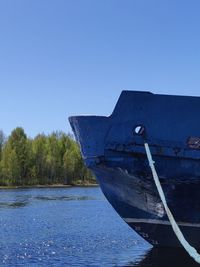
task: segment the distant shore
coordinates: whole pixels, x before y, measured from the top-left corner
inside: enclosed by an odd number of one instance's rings
[[[25,188],[23,189],[34,188],[63,188],[80,187],[97,187],[100,185],[92,183],[88,183],[86,184],[74,184],[70,185],[60,184],[44,185],[32,185],[16,186],[0,186],[0,189],[21,189]]]

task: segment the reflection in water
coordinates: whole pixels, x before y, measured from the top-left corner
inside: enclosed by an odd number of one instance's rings
[[[169,267],[173,266],[180,267],[199,267],[199,264],[194,261],[186,252],[184,249],[172,248],[167,248],[169,249],[163,248],[152,248],[140,262],[130,262],[126,265],[123,267],[127,266],[131,267]]]
[[[18,201],[16,202],[0,202],[0,208],[18,208],[26,206],[28,203],[27,201],[22,201],[18,202]]]
[[[92,200],[96,200],[96,198],[88,196],[60,196],[50,195],[40,196],[42,195],[36,196],[27,195],[25,196],[18,196],[16,199],[12,200],[9,199],[6,203],[6,201],[0,202],[0,209],[3,208],[19,208],[27,206],[29,204],[35,200],[44,201],[75,201]]]
[[[74,201],[89,200],[95,200],[95,198],[86,196],[38,196],[36,197],[35,198],[35,199],[40,200],[47,200],[45,201],[52,200],[58,200],[71,201],[76,200]]]

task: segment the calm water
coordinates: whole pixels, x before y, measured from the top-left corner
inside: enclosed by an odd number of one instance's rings
[[[28,189],[0,190],[0,266],[87,266],[137,266],[160,267],[179,266],[184,267],[199,266],[192,261],[182,250],[178,251],[170,250],[159,250],[153,249],[127,226],[118,216],[106,201],[99,188],[60,188],[55,189]]]

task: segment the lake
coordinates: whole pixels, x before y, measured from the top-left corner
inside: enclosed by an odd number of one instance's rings
[[[172,250],[154,249],[125,224],[112,208],[106,200],[98,187],[74,187],[70,188],[40,188],[18,189],[0,189],[0,266],[63,266],[137,266],[160,267],[179,266],[183,267],[200,266],[193,262],[183,250]]]

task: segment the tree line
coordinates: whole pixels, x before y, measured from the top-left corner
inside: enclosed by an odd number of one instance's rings
[[[43,185],[62,184],[83,184],[95,182],[94,178],[90,171],[85,166],[83,162],[78,144],[70,134],[66,134],[62,132],[54,132],[50,135],[40,134],[33,138],[28,138],[23,128],[19,127],[13,130],[10,136],[6,138],[2,130],[0,130],[0,186],[7,186]]]

